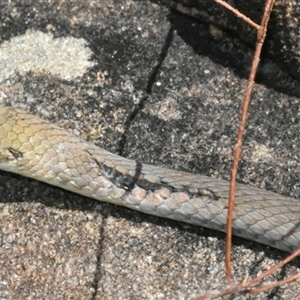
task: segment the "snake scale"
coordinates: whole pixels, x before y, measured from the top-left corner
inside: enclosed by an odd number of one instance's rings
[[[144,164],[118,156],[80,139],[63,130],[20,109],[9,107],[1,107],[0,112],[0,169],[36,179],[94,199],[119,205],[148,214],[172,219],[221,231],[225,231],[229,186],[229,181],[167,169]],[[233,231],[235,235],[286,251],[290,252],[300,247],[300,201],[254,187],[237,184],[236,189],[236,203],[234,213]]]

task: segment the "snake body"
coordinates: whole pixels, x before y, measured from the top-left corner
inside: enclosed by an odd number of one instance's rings
[[[91,198],[127,207],[144,213],[201,226],[220,231],[225,231],[229,188],[229,183],[225,180],[166,169],[144,164],[118,156],[80,139],[63,130],[20,109],[9,107],[1,107],[0,112],[0,169],[36,179]],[[237,183],[233,226],[235,235],[286,251],[290,252],[300,247],[300,201],[264,190]]]

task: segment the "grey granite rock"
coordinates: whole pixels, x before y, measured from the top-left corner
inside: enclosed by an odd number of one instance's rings
[[[209,51],[220,47],[211,41],[209,26],[185,18],[149,1],[107,1],[49,1],[45,2],[9,1],[0,3],[0,46],[16,37],[21,37],[29,30],[50,33],[62,42],[68,38],[83,39],[92,54],[89,59],[95,65],[84,72],[67,80],[57,75],[32,68],[29,73],[17,73],[0,83],[0,99],[2,104],[22,107],[110,151],[149,163],[229,179],[231,160],[245,80],[230,64],[223,66],[224,52]],[[75,195],[35,181],[0,171],[0,299],[188,299],[204,291],[222,287],[226,283],[224,272],[224,235],[210,230],[156,218]],[[299,175],[299,97],[277,91],[261,84],[255,84],[238,181],[295,197],[300,198]],[[235,281],[242,281],[246,273],[253,276],[282,259],[286,254],[251,242],[235,238],[233,252]],[[300,293],[300,284],[296,282],[273,291],[256,296],[256,299],[295,299]],[[300,270],[298,260],[267,280],[277,280]],[[198,51],[187,40],[198,39],[190,28],[201,33]],[[59,66],[59,55],[53,51],[53,58]],[[233,299],[251,299],[242,293]]]

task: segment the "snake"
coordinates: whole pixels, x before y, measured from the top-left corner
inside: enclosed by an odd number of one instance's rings
[[[0,110],[0,169],[38,180],[87,197],[121,206],[147,214],[179,221],[219,231],[225,232],[228,207],[229,182],[222,179],[173,170],[145,164],[113,154],[77,137],[49,122],[28,113],[22,109],[2,106]],[[292,252],[300,247],[300,201],[298,200],[255,187],[237,183],[235,194],[235,204],[233,216],[233,234],[240,237],[288,252]]]

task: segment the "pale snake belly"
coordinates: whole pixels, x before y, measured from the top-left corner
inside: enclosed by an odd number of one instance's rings
[[[229,182],[220,179],[187,173],[143,164],[118,156],[80,139],[52,124],[22,110],[9,107],[0,107],[0,169],[36,179],[91,198],[127,207],[144,213],[201,226],[220,231],[225,231],[229,188]],[[261,189],[240,184],[236,185],[236,203],[234,212],[233,231],[235,235],[286,251],[290,252],[300,247],[300,201]]]

